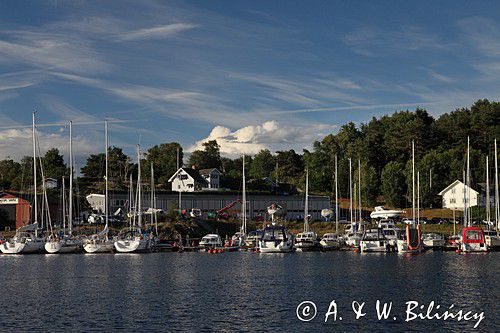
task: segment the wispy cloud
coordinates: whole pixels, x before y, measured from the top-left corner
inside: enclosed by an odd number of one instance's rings
[[[435,71],[430,71],[429,74],[431,77],[439,81],[447,83],[450,83],[454,81],[452,78],[442,74],[434,72]]]
[[[59,34],[36,32],[21,30],[15,31],[0,31],[0,37],[8,35],[8,39],[4,38],[0,39],[0,64],[17,64],[33,68],[45,68],[49,67],[71,72],[82,73],[95,73],[109,70],[109,66],[89,44],[85,40]]]
[[[174,23],[172,24],[162,25],[148,28],[144,28],[132,31],[124,32],[117,35],[119,40],[127,41],[131,41],[151,39],[159,39],[171,37],[188,30],[198,27],[198,24],[182,23]]]
[[[382,56],[389,53],[392,54],[403,52],[427,49],[444,49],[448,46],[444,41],[439,39],[436,35],[426,31],[421,28],[414,26],[401,27],[399,31],[387,30],[374,27],[366,27],[358,29],[345,35],[344,39],[344,43],[351,47],[354,52],[364,55],[371,56]]]

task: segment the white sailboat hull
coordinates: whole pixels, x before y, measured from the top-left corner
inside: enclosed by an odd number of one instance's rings
[[[86,243],[83,247],[85,252],[90,254],[95,253],[109,253],[114,251],[115,247],[113,242],[111,241],[103,241],[99,242],[98,241],[94,242],[90,242]]]
[[[18,242],[16,241],[12,242],[8,242],[1,244],[0,249],[2,253],[7,254],[21,254],[38,253],[42,251],[45,243],[42,241],[34,241],[30,240],[25,242]]]
[[[74,253],[78,251],[79,247],[77,243],[72,241],[68,241],[62,240],[60,241],[52,241],[46,242],[44,247],[46,252],[50,254],[61,253],[59,254],[68,253]]]
[[[144,252],[149,250],[150,246],[150,239],[146,237],[142,238],[138,237],[133,238],[135,239],[127,240],[117,240],[114,244],[114,246],[117,252],[123,253],[140,252]]]

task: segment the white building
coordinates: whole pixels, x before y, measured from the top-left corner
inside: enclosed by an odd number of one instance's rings
[[[215,169],[209,169],[206,173],[206,178],[200,174],[199,170],[188,168],[180,168],[168,181],[172,184],[172,191],[181,192],[191,192],[200,191],[210,188],[209,180],[216,180],[212,179],[212,175],[209,171],[211,170],[217,170]],[[217,180],[216,184],[218,189],[220,172],[217,176]],[[215,186],[214,182],[211,186]]]
[[[58,185],[58,181],[56,179],[52,178],[45,178],[45,188],[48,189],[57,189]]]
[[[220,177],[221,173],[218,169],[214,168],[210,168],[212,169],[201,169],[199,170],[199,174],[204,178],[207,184],[206,190],[207,189],[219,189],[220,187]]]
[[[105,195],[101,194],[90,194],[86,196],[87,203],[88,202],[89,203],[93,211],[99,212],[100,213],[104,213],[105,209]]]
[[[476,191],[458,180],[456,180],[451,184],[440,192],[439,191],[439,195],[442,196],[442,207],[447,209],[458,210],[464,210],[467,195],[470,188],[470,207],[477,206],[480,199],[480,194]]]

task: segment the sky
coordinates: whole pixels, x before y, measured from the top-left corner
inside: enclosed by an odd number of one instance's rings
[[[68,121],[74,122],[74,152],[83,161],[88,154],[104,151],[104,120],[109,119],[109,143],[122,148],[132,157],[138,142],[144,150],[156,144],[175,141],[181,143],[186,152],[196,150],[207,139],[217,139],[224,155],[234,157],[243,153],[255,155],[260,149],[301,151],[349,121],[358,125],[375,117],[405,109],[425,108],[434,116],[470,105],[479,98],[497,100],[500,95],[500,3],[492,1],[276,1],[122,1],[27,1],[5,0],[0,3],[0,157],[17,159],[31,152],[31,116],[35,109],[42,150],[56,146],[66,155],[68,148]]]

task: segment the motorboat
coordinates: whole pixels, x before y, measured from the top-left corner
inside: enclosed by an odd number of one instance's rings
[[[359,230],[359,223],[355,222],[352,222],[349,227],[345,230],[345,234],[343,237],[347,246],[353,248],[359,248],[362,236],[362,235]]]
[[[224,246],[221,238],[218,234],[207,234],[200,241],[198,245],[206,250]]]
[[[391,252],[391,247],[389,242],[385,236],[382,228],[376,228],[372,229],[366,229],[364,232],[360,242],[360,248],[362,253],[371,252]]]
[[[412,228],[409,224],[406,227],[406,232],[402,232],[399,237],[397,241],[397,249],[399,253],[421,253],[423,250],[423,246],[421,236],[421,232],[420,225],[417,225],[416,228]]]
[[[405,212],[401,210],[394,210],[386,209],[382,206],[378,206],[376,207],[375,207],[373,212],[370,214],[370,218],[375,219],[387,219],[396,218],[400,216]]]
[[[254,248],[258,245],[258,241],[261,237],[263,233],[263,230],[255,230],[257,231],[253,231],[249,232],[245,240],[245,242],[246,246],[250,248]]]
[[[38,229],[38,223],[34,223],[29,225],[23,226],[16,230],[15,236],[11,239],[1,244],[0,245],[0,249],[2,253],[7,254],[17,254],[38,253],[43,251],[45,243],[44,239],[38,236],[37,227]]]
[[[497,231],[484,231],[485,242],[488,248],[488,249],[492,250],[499,249],[500,247],[500,239],[499,235]]]
[[[445,246],[446,242],[446,241],[443,235],[435,233],[427,233],[423,235],[422,240],[424,247],[424,248],[435,249],[441,249]]]
[[[258,248],[261,253],[280,253],[291,252],[293,251],[294,241],[293,237],[284,226],[273,225],[265,227],[261,237],[258,241]]]
[[[140,228],[136,228],[135,230],[131,230],[127,227],[123,233],[123,229],[118,238],[114,243],[115,251],[122,253],[139,252],[146,252],[150,250],[151,246],[151,236],[147,233],[143,233]]]
[[[389,219],[383,219],[378,222],[378,227],[381,228],[383,233],[389,244],[392,248],[396,249],[397,245],[397,240],[402,231],[402,230],[396,227],[394,221]]]
[[[320,248],[318,237],[316,233],[312,231],[307,231],[309,232],[303,232],[298,234],[295,239],[295,246],[296,250],[301,251],[310,251],[319,250]]]
[[[245,243],[246,237],[246,235],[242,232],[236,232],[231,238],[231,240],[230,245],[233,246],[242,247],[246,246],[246,241]]]
[[[321,239],[320,242],[321,249],[326,251],[327,250],[335,250],[340,248],[342,241],[340,237],[337,234],[333,233],[325,233]]]
[[[485,235],[483,230],[479,227],[475,226],[465,227],[462,230],[462,236],[460,248],[461,252],[484,252],[489,251],[485,241]]]

